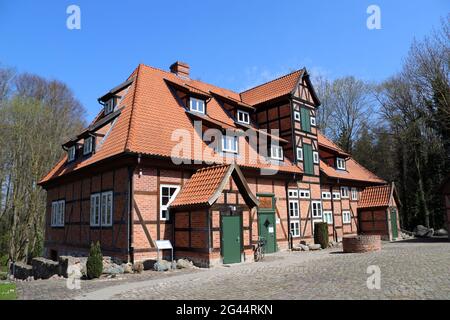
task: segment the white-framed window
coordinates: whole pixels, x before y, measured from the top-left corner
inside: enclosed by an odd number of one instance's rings
[[[322,199],[331,199],[331,192],[323,191],[322,192]]]
[[[308,190],[299,190],[299,197],[305,199],[309,199],[310,197],[310,191]]]
[[[312,126],[316,126],[316,118],[315,117],[311,117],[310,120],[310,122]]]
[[[205,101],[200,99],[190,97],[190,111],[197,112],[204,114],[205,112]]]
[[[67,153],[68,155],[68,160],[66,161],[70,162],[75,160],[76,148],[76,146],[72,146],[68,149]]]
[[[301,116],[299,111],[294,111],[294,119],[295,121],[299,121],[301,120]]]
[[[314,151],[313,154],[313,161],[315,164],[319,164],[319,153],[316,151]]]
[[[113,194],[112,190],[107,192],[103,192],[101,195],[101,225],[104,226],[112,226],[113,210]]]
[[[283,160],[283,148],[281,146],[271,145],[271,152],[270,154],[272,159],[279,160]]]
[[[351,190],[351,196],[352,200],[358,200],[358,193],[357,188],[352,187]]]
[[[113,191],[105,191],[107,192],[97,193],[91,194],[90,203],[91,203],[90,212],[90,226],[96,227],[103,226],[105,227],[112,226],[113,222]]]
[[[299,218],[299,204],[298,200],[290,200],[289,203],[289,214],[291,218]]]
[[[90,225],[93,226],[100,226],[100,204],[101,194],[99,193],[94,193],[96,194],[91,194],[91,198],[90,215]]]
[[[337,169],[342,170],[346,170],[345,160],[346,159],[342,158],[337,157],[336,160],[336,165]]]
[[[61,200],[57,201],[53,201],[52,203],[51,220],[51,226],[54,227],[63,227],[64,225],[65,205],[65,200]]]
[[[238,153],[238,137],[236,136],[223,135],[222,138],[222,151],[225,152]]]
[[[337,200],[341,199],[340,192],[333,192],[333,199],[336,200]]]
[[[180,187],[176,185],[161,185],[160,188],[160,219],[163,220],[167,220],[169,219],[169,215],[168,208],[170,204],[176,197],[180,189]]]
[[[303,160],[303,149],[300,147],[299,147],[296,149],[297,153],[297,160]]]
[[[114,108],[115,108],[116,100],[115,98],[112,98],[105,102],[104,107],[104,114],[106,115],[113,112]]]
[[[312,201],[312,215],[313,219],[316,218],[322,218],[322,205],[321,201]]]
[[[86,155],[92,153],[93,149],[93,137],[91,136],[89,137],[88,137],[84,140],[83,149],[83,155]]]
[[[344,198],[349,198],[349,188],[345,186],[341,186],[340,191],[341,189],[341,197]]]
[[[298,198],[298,190],[296,189],[288,189],[288,197],[291,198]]]
[[[298,221],[291,221],[290,224],[290,230],[292,237],[300,237],[300,222]]]
[[[238,110],[237,113],[237,118],[238,122],[246,124],[249,124],[250,122],[250,117],[248,112],[240,110]]]
[[[344,224],[348,224],[351,223],[351,215],[350,211],[342,211],[342,220]]]
[[[330,225],[334,224],[333,223],[333,220],[332,211],[323,211],[323,222],[325,222]]]

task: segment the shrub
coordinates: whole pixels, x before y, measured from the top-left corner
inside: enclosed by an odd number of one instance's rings
[[[0,255],[0,266],[7,266],[8,260],[9,259],[8,255]]]
[[[327,248],[329,240],[328,235],[328,224],[325,222],[317,222],[319,223],[315,223],[314,234],[314,241],[316,244],[320,244],[323,249]]]
[[[95,243],[97,244],[91,243],[91,246],[89,254],[86,265],[87,272],[87,276],[89,279],[98,278],[99,278],[103,271],[103,257],[101,251],[100,244],[99,242]]]

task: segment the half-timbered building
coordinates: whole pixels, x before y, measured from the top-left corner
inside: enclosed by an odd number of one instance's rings
[[[84,131],[63,144],[66,154],[39,183],[47,192],[45,246],[47,255],[54,258],[63,254],[86,254],[92,241],[100,241],[104,254],[132,261],[156,258],[155,241],[164,239],[172,241],[176,257],[188,257],[200,265],[252,261],[252,249],[259,237],[266,238],[266,252],[288,249],[294,242],[313,242],[314,222],[323,221],[328,222],[330,238],[338,241],[347,235],[359,233],[358,206],[362,192],[369,187],[383,185],[387,183],[360,165],[348,154],[320,133],[316,125],[316,111],[320,105],[306,69],[301,69],[240,93],[191,79],[189,65],[177,61],[166,71],[140,64],[125,81],[100,97],[101,111]]]

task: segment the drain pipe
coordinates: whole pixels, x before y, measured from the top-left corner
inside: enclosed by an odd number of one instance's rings
[[[290,223],[289,204],[289,199],[288,186],[291,181],[295,181],[296,174],[294,173],[291,179],[285,182],[285,188],[286,200],[287,216],[287,220],[288,224],[287,228],[288,232],[288,246],[289,250],[292,250],[293,246],[293,240],[290,228]]]

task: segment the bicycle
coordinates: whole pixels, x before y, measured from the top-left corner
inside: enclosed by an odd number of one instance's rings
[[[266,242],[266,240],[262,237],[260,237],[257,242],[254,254],[254,258],[256,262],[261,261],[264,259],[264,250]]]

